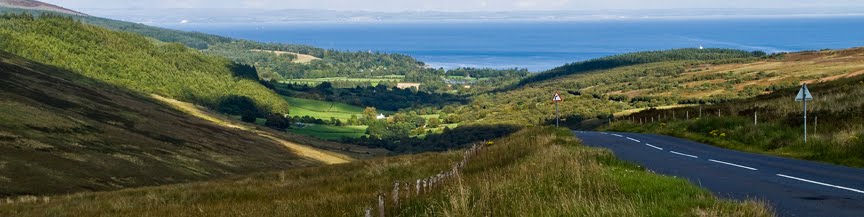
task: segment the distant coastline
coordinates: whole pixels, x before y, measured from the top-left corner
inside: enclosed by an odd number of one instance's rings
[[[634,10],[596,10],[574,11],[525,11],[497,12],[493,11],[463,12],[418,11],[400,12],[341,11],[292,9],[284,10],[250,9],[172,9],[83,9],[83,11],[98,16],[151,25],[193,24],[232,25],[244,24],[263,25],[300,24],[358,24],[381,23],[393,24],[404,23],[443,23],[514,22],[576,22],[622,20],[708,20],[818,18],[864,17],[864,8],[780,9],[690,9]]]
[[[614,20],[590,22],[498,22],[476,23],[340,23],[322,24],[222,25],[176,24],[163,26],[182,30],[197,31],[238,38],[260,41],[310,45],[330,49],[352,51],[373,51],[411,55],[431,67],[448,69],[462,67],[487,68],[526,68],[533,72],[546,70],[568,63],[600,57],[639,51],[705,47],[714,48],[731,48],[751,51],[759,50],[771,53],[807,50],[836,49],[864,46],[864,29],[847,27],[852,26],[864,26],[864,19],[842,17],[820,19],[800,18],[774,19],[679,20]]]

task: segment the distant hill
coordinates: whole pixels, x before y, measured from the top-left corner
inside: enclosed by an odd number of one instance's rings
[[[84,16],[89,16],[83,13],[72,10],[58,6],[38,1],[30,0],[0,0],[0,7],[4,7],[24,9],[34,10],[49,11],[56,12],[73,15]]]
[[[108,190],[137,186],[158,185],[263,171],[319,164],[299,157],[270,139],[236,129],[223,127],[205,120],[190,116],[145,96],[59,68],[38,63],[0,51],[0,195],[53,194],[83,191]]]
[[[523,86],[475,97],[470,104],[458,110],[459,118],[466,122],[490,123],[536,124],[554,119],[555,107],[551,101],[552,94],[559,91],[565,100],[560,105],[561,113],[569,123],[577,124],[586,119],[598,118],[606,120],[610,114],[628,110],[635,110],[662,106],[688,104],[715,104],[733,100],[753,97],[796,86],[805,81],[829,80],[864,73],[864,47],[843,50],[806,51],[762,56],[724,50],[675,50],[655,52],[642,52],[618,56],[623,58],[610,57],[566,65],[542,74],[529,77],[523,82]],[[697,59],[687,55],[702,56]],[[595,63],[598,67],[588,67]]]

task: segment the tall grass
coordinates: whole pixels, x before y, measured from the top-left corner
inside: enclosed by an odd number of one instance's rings
[[[607,150],[583,147],[569,132],[550,129],[542,129],[507,138],[501,146],[489,148],[483,153],[466,169],[466,173],[458,183],[451,186],[442,198],[434,201],[425,213],[431,216],[713,216],[772,216],[772,211],[763,204],[756,202],[739,203],[719,200],[708,193],[684,180],[652,174],[634,165],[619,161]]]
[[[736,202],[717,199],[706,191],[684,180],[652,174],[636,166],[616,160],[609,150],[584,147],[568,131],[549,128],[530,128],[496,141],[474,156],[456,177],[446,182],[444,186],[420,195],[409,193],[395,206],[387,195],[387,216],[772,216],[772,212],[765,204],[758,202]],[[102,193],[84,193],[53,197],[47,202],[0,204],[0,216],[361,216],[366,208],[376,208],[378,194],[390,192],[393,181],[408,182],[448,170],[463,158],[460,151],[402,156],[314,168],[305,168],[218,181],[134,189]]]
[[[658,133],[687,138],[732,149],[764,153],[809,160],[814,160],[855,167],[864,167],[864,76],[857,77],[810,85],[811,91],[815,97],[814,101],[808,102],[808,142],[804,142],[803,112],[802,103],[793,101],[798,88],[781,90],[771,94],[749,99],[702,107],[702,118],[698,117],[700,107],[689,107],[663,110],[649,109],[620,119],[636,121],[620,121],[603,129],[607,130]],[[659,120],[653,123],[649,122],[651,118]],[[690,120],[685,118],[689,112]],[[672,112],[677,115],[672,119]]]

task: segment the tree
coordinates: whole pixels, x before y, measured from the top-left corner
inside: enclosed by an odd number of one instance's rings
[[[450,114],[452,115],[448,115],[446,120],[444,120],[448,123],[453,124],[461,122],[462,120],[460,116],[456,114]]]
[[[237,115],[244,115],[248,114],[254,116],[258,116],[258,110],[254,102],[251,98],[243,96],[231,95],[220,100],[217,106],[217,111],[228,114]]]
[[[357,116],[358,115],[352,114],[348,121],[348,125],[360,125],[360,122]]]
[[[341,120],[335,117],[331,117],[330,122],[331,125],[336,126],[343,126],[343,124]]]
[[[241,116],[241,121],[250,123],[254,123],[257,119],[256,114],[253,112],[246,110],[248,111],[243,112],[243,113]]]
[[[382,120],[373,120],[375,121],[368,122],[368,127],[366,133],[372,137],[382,139],[391,137],[391,135],[387,128],[387,123]]]
[[[767,53],[763,51],[759,50],[755,50],[757,51],[752,51],[752,55],[758,57],[762,57],[767,55]]]
[[[434,117],[431,118],[430,117],[427,123],[427,127],[431,128],[435,128],[439,127],[441,123],[439,119]]]
[[[284,115],[278,114],[269,114],[266,118],[265,126],[276,129],[280,130],[284,130],[290,127],[290,119],[283,116]]]
[[[378,112],[376,108],[372,107],[366,107],[363,112],[363,122],[368,125],[372,122],[377,120]]]

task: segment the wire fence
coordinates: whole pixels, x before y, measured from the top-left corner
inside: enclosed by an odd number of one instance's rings
[[[469,161],[481,151],[487,143],[473,144],[470,148],[464,151],[462,160],[453,164],[449,171],[446,171],[430,176],[408,181],[394,181],[392,191],[382,191],[377,194],[377,201],[374,201],[375,207],[368,207],[363,210],[364,217],[372,217],[375,212],[378,217],[385,217],[387,213],[392,213],[396,211],[400,208],[400,202],[410,198],[418,198],[430,194],[444,186],[449,182],[456,180],[461,176],[461,171],[469,162]]]

